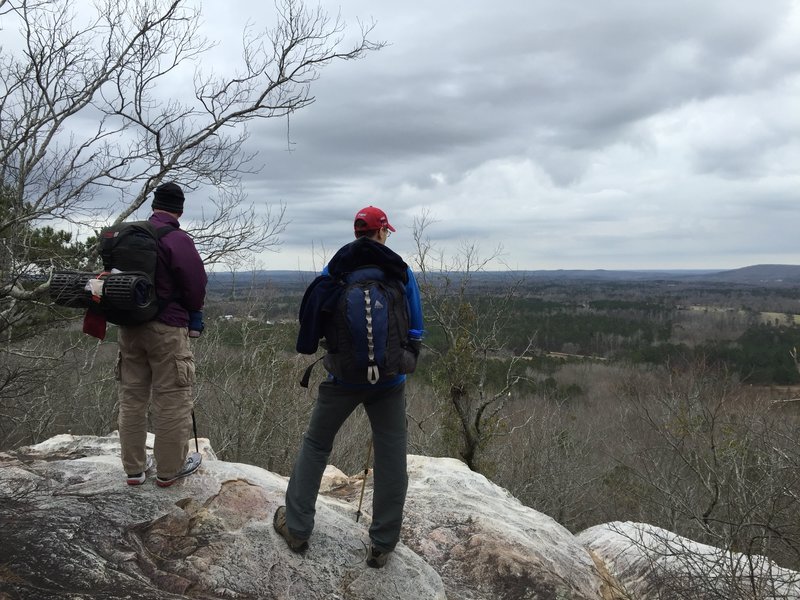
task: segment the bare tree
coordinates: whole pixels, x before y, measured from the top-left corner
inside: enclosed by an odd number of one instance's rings
[[[332,61],[355,59],[382,46],[367,39],[373,25],[362,26],[357,42],[343,49],[344,24],[319,8],[309,9],[299,0],[277,0],[277,25],[261,34],[247,28],[242,37],[242,59],[231,73],[221,76],[203,70],[201,62],[214,45],[199,34],[200,8],[180,0],[102,0],[90,7],[63,0],[1,0],[7,46],[0,57],[0,181],[7,206],[0,210],[0,236],[11,230],[31,231],[45,222],[94,230],[99,224],[96,217],[100,206],[119,223],[143,205],[152,189],[164,180],[176,180],[190,190],[209,185],[219,190],[211,211],[195,227],[202,256],[212,263],[236,253],[255,252],[275,246],[285,223],[283,208],[265,214],[245,204],[238,181],[242,174],[255,170],[251,154],[246,153],[247,124],[254,119],[283,118],[314,103],[309,86]],[[35,285],[19,274],[29,267],[24,243],[12,243],[0,264],[0,331],[14,324],[48,288],[46,280]],[[193,91],[174,96],[171,92],[193,76]]]
[[[459,454],[471,469],[478,470],[478,454],[482,447],[498,434],[502,434],[506,425],[502,410],[513,389],[524,377],[520,362],[533,351],[533,331],[528,346],[516,355],[509,355],[506,346],[507,325],[512,316],[511,305],[521,282],[517,280],[507,281],[489,293],[483,293],[472,286],[475,274],[485,270],[487,265],[500,254],[501,247],[488,257],[481,257],[478,246],[464,243],[456,256],[447,258],[432,243],[425,233],[432,221],[427,213],[415,219],[416,266],[425,302],[429,330],[434,329],[442,338],[439,344],[429,344],[428,348],[437,356],[433,369],[434,387],[445,395],[458,439]],[[490,366],[500,358],[506,361],[499,385],[489,385]]]
[[[58,352],[35,352],[35,358],[26,358],[25,352],[12,358],[8,351],[65,312],[46,301],[51,272],[66,267],[89,271],[93,244],[72,239],[74,231],[88,237],[101,226],[126,219],[144,204],[153,188],[164,180],[176,180],[189,191],[214,188],[200,218],[189,225],[205,263],[235,264],[249,254],[276,248],[285,225],[285,206],[260,207],[247,203],[239,178],[258,169],[246,148],[249,123],[255,119],[282,119],[314,102],[310,86],[331,61],[356,59],[382,46],[367,39],[373,25],[363,26],[353,45],[344,46],[344,23],[319,8],[309,9],[299,0],[277,0],[275,26],[260,33],[250,27],[243,32],[241,59],[221,76],[203,66],[214,44],[199,34],[200,5],[182,0],[101,0],[96,3],[76,3],[65,0],[0,0],[4,47],[0,49],[0,330],[5,342],[0,349],[0,397],[10,400],[29,393],[34,382],[45,383],[40,373],[55,372],[61,358]]]
[[[616,538],[613,560],[613,569],[616,576],[610,585],[615,597],[628,600],[647,598],[662,600],[768,600],[797,598],[800,591],[800,578],[797,572],[779,566],[767,557],[726,550],[696,542],[669,531],[643,523],[625,522],[612,522],[601,526],[606,532],[606,541]]]
[[[225,460],[253,464],[281,473],[289,473],[304,425],[304,420],[311,398],[298,384],[304,368],[303,361],[285,349],[291,347],[291,329],[269,324],[262,318],[251,318],[251,313],[244,313],[239,317],[220,323],[207,333],[196,347],[198,364],[210,367],[198,369],[198,380],[195,388],[198,425],[206,436],[214,440],[215,451]],[[269,299],[251,291],[252,295],[239,301],[254,310]]]
[[[740,552],[746,557],[768,556],[781,566],[796,570],[800,564],[800,527],[797,520],[800,509],[800,460],[796,443],[797,424],[772,414],[767,402],[760,401],[726,375],[696,365],[684,372],[668,371],[633,378],[620,397],[629,410],[625,439],[630,451],[620,459],[630,477],[628,485],[620,486],[617,491],[633,495],[643,517],[650,523],[729,552]],[[756,579],[746,560],[739,560],[730,576]],[[698,559],[687,555],[686,562]],[[764,597],[753,591],[751,597]]]

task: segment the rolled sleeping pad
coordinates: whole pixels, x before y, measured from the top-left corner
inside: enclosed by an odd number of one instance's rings
[[[91,293],[85,289],[88,280],[96,277],[96,273],[85,272],[64,271],[54,273],[50,283],[49,292],[50,299],[57,305],[73,308],[88,308],[92,303]]]
[[[154,300],[153,286],[146,274],[137,272],[123,272],[108,275],[104,278],[103,295],[104,302],[117,309],[124,310],[134,310],[148,307]]]

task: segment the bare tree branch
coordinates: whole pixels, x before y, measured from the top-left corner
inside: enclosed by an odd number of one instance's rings
[[[498,417],[511,390],[524,379],[519,373],[519,362],[532,353],[534,346],[532,338],[519,356],[508,357],[505,351],[507,343],[504,332],[512,314],[511,303],[518,294],[521,281],[506,282],[487,294],[478,293],[472,286],[474,275],[484,270],[503,251],[500,246],[487,256],[481,255],[476,243],[463,242],[456,255],[445,259],[443,252],[437,249],[427,236],[427,230],[433,222],[427,211],[414,220],[414,237],[416,248],[415,264],[421,289],[426,302],[426,318],[431,324],[428,329],[435,329],[443,335],[445,341],[441,348],[425,346],[440,355],[434,366],[434,382],[447,399],[458,424],[458,435],[461,443],[460,454],[470,468],[477,469],[479,452],[489,440],[500,435],[505,423]],[[490,364],[499,360],[508,360],[504,382],[499,389],[490,389],[487,383]]]
[[[97,214],[112,214],[114,223],[125,220],[145,203],[151,191],[164,180],[176,180],[190,192],[216,188],[202,219],[192,227],[208,263],[240,261],[247,254],[277,249],[285,224],[285,207],[263,209],[244,202],[239,177],[257,170],[245,146],[248,139],[247,125],[254,119],[283,118],[312,104],[311,85],[330,62],[360,58],[384,44],[369,40],[374,24],[363,25],[352,46],[344,46],[344,22],[298,0],[278,0],[276,26],[261,33],[249,27],[243,34],[241,61],[226,75],[207,72],[202,62],[215,45],[199,34],[200,9],[182,0],[100,0],[92,12],[77,9],[69,0],[2,0],[5,32],[17,32],[17,45],[0,56],[0,243],[7,239],[11,252],[0,257],[0,313],[25,312],[24,302],[41,297],[48,285],[29,286],[22,274],[31,265],[22,236],[47,222],[85,232],[94,231],[99,225]],[[171,91],[193,73],[194,89],[178,96]]]

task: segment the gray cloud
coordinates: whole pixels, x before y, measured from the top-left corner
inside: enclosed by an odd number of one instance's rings
[[[787,225],[797,201],[800,118],[795,116],[800,86],[800,61],[794,40],[800,35],[800,10],[789,0],[756,4],[719,1],[654,3],[618,0],[601,3],[565,2],[561,0],[518,0],[497,5],[446,2],[371,3],[352,1],[323,5],[352,23],[355,16],[377,19],[376,37],[391,44],[361,61],[330,65],[311,89],[317,102],[294,116],[287,122],[253,124],[250,143],[264,169],[244,182],[251,200],[286,203],[291,222],[281,254],[266,257],[266,267],[293,266],[311,260],[311,242],[334,250],[349,237],[350,220],[357,209],[370,203],[382,206],[401,227],[391,245],[411,254],[410,231],[414,217],[428,209],[438,221],[428,230],[434,241],[456,253],[459,241],[472,238],[489,248],[503,242],[510,262],[521,268],[736,267],[773,255],[795,263]],[[233,2],[227,13],[246,15],[246,2]],[[729,214],[723,207],[733,196],[739,209]],[[745,231],[758,232],[741,244]]]

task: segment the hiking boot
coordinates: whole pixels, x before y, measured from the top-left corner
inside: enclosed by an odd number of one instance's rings
[[[386,565],[388,558],[392,551],[390,550],[381,550],[372,545],[370,547],[368,556],[366,561],[368,566],[374,568],[381,568]]]
[[[274,529],[283,537],[292,551],[296,553],[301,553],[307,550],[309,546],[307,539],[302,539],[295,536],[291,533],[286,522],[286,506],[279,506],[276,511],[273,520]]]
[[[180,471],[171,477],[167,478],[162,478],[161,476],[157,476],[156,481],[156,485],[160,487],[168,487],[180,479],[188,476],[195,472],[200,467],[202,460],[202,456],[197,452],[191,452],[187,457],[185,462]]]
[[[152,455],[147,455],[146,460],[145,471],[137,474],[127,474],[127,485],[133,486],[142,485],[146,480],[146,472],[150,470],[154,465],[154,459]]]

